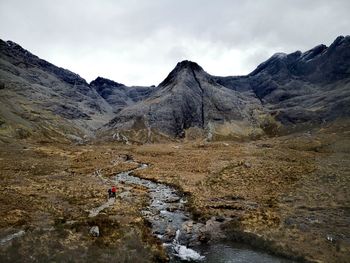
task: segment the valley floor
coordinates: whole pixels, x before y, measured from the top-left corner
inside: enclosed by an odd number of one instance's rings
[[[0,152],[0,198],[1,202],[0,211],[0,262],[68,261],[83,262],[97,261],[140,262],[166,262],[166,255],[161,245],[151,234],[149,224],[141,217],[141,210],[148,202],[147,190],[139,186],[117,185],[119,197],[113,206],[94,217],[89,217],[89,211],[105,202],[107,190],[112,184],[108,179],[118,172],[134,168],[135,164],[127,161],[131,158],[150,165],[148,169],[137,171],[135,175],[173,185],[189,196],[189,206],[198,221],[205,222],[213,217],[230,219],[223,227],[229,239],[248,243],[272,252],[307,261],[328,262],[346,262],[350,257],[350,133],[348,127],[339,126],[293,135],[248,142],[192,142],[137,145],[126,145],[111,143],[82,145],[42,144],[23,142],[2,144]],[[100,237],[92,237],[89,233],[90,227],[98,225],[100,230]],[[11,234],[24,230],[21,234],[10,240]],[[123,192],[130,192],[131,196],[123,196]]]

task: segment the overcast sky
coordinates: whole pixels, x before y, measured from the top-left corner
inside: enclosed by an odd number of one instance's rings
[[[0,38],[4,40],[12,40],[41,58],[77,73],[88,81],[94,80],[98,75],[129,85],[151,85],[160,83],[179,61],[186,59],[196,61],[210,74],[223,76],[228,75],[240,75],[249,73],[259,64],[277,52],[292,52],[298,50],[305,51],[321,43],[328,45],[339,35],[348,35],[350,27],[350,0],[332,0],[259,0],[137,0],[86,0],[82,1],[62,0],[57,1],[41,0],[0,0]]]

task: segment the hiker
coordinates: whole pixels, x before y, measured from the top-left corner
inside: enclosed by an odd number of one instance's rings
[[[113,184],[111,191],[112,193],[112,197],[114,197],[115,199],[116,195],[116,188]]]
[[[108,190],[108,197],[111,198],[112,196],[112,191],[110,187]]]

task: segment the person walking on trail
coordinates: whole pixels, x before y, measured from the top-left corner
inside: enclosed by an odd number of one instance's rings
[[[116,195],[116,188],[113,184],[111,191],[112,193],[112,197],[114,197],[115,199]]]
[[[112,198],[112,191],[110,187],[108,190],[108,197],[111,198]]]

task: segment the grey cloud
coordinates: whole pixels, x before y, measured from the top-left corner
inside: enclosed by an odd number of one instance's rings
[[[349,33],[350,19],[347,13],[350,8],[350,2],[346,0],[333,1],[317,0],[288,0],[284,1],[276,0],[255,1],[223,0],[214,1],[206,0],[154,0],[150,1],[122,0],[96,0],[76,1],[62,0],[57,2],[41,0],[28,1],[22,0],[0,0],[0,38],[9,39],[17,42],[34,53],[54,63],[75,71],[90,81],[99,75],[105,76],[127,84],[149,85],[159,83],[179,60],[187,58],[203,61],[202,67],[216,75],[228,75],[245,74],[252,70],[260,63],[276,52],[292,52],[296,50],[305,50],[322,43],[329,45],[338,35]]]

